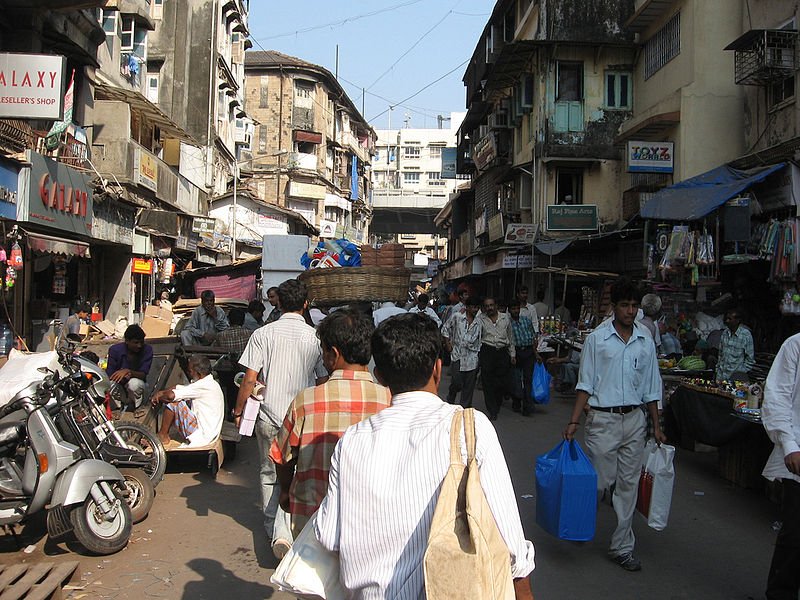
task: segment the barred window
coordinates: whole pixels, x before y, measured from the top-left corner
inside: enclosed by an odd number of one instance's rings
[[[651,38],[646,43],[644,49],[644,76],[647,80],[680,53],[680,13],[677,13]]]

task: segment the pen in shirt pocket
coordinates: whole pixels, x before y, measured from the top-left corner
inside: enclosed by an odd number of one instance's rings
[[[638,368],[638,358],[634,358],[634,367],[635,369]]]

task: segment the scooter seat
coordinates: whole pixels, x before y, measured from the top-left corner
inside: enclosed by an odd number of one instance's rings
[[[25,432],[25,424],[22,422],[14,422],[10,423],[0,423],[0,456],[5,456],[13,453],[20,441],[24,438]]]

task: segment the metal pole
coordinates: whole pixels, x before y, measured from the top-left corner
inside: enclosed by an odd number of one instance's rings
[[[239,171],[239,165],[235,161],[234,166],[234,177],[233,190],[232,207],[233,211],[231,229],[231,247],[232,261],[236,261],[236,239],[237,229],[236,225],[237,217],[237,198]]]

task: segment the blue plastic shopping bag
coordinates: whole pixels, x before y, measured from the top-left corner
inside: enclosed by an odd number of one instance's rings
[[[595,531],[597,504],[597,475],[590,461],[576,441],[563,441],[547,453],[536,458],[536,523],[549,533],[561,539],[573,541],[588,541],[592,539]]]
[[[552,378],[543,362],[537,362],[534,368],[531,388],[534,401],[539,404],[548,404],[550,400],[550,384]]]

